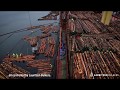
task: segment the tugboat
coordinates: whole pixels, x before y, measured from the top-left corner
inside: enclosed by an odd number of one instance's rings
[[[38,41],[36,46],[32,46],[32,50],[33,54],[37,54],[38,48]]]
[[[32,50],[33,54],[37,54],[38,46],[38,37],[25,37],[24,39],[29,42],[32,48]]]

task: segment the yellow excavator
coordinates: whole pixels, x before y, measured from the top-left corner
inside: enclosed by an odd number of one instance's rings
[[[112,17],[113,11],[102,11],[102,17],[101,22],[105,25],[109,25],[110,22]]]

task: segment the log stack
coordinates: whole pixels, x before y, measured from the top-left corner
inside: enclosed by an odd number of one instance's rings
[[[93,52],[95,51],[87,52],[89,51],[82,53],[74,53],[73,58],[74,56],[74,60],[73,65],[74,63],[73,67],[74,65],[73,72],[73,78],[78,79],[116,79],[120,78],[120,69],[119,71],[120,67],[120,62],[118,58],[111,52],[98,52],[100,51]],[[92,72],[93,76],[91,76],[91,74]]]
[[[96,14],[92,12],[84,11],[71,11],[72,14],[75,14],[71,16],[75,16],[78,18],[74,18],[73,27],[71,24],[72,28],[74,28],[75,26],[75,34],[71,35],[69,34],[70,37],[68,41],[70,46],[69,51],[72,51],[72,55],[70,52],[70,59],[73,59],[73,78],[78,79],[120,79],[120,39],[120,31],[118,27],[119,27],[119,21],[115,22],[117,23],[117,26],[115,26],[115,23],[111,23],[110,26],[106,26],[100,22],[101,15],[100,13]],[[71,30],[72,33],[74,29],[72,29]],[[67,23],[69,24],[69,22]],[[67,26],[69,27],[69,25]]]
[[[45,38],[41,39],[41,42],[39,48],[38,53],[43,54],[45,53],[46,47],[47,42]]]
[[[52,65],[50,61],[51,60],[33,60],[35,61],[31,61],[27,63],[28,68],[29,67],[33,67],[38,69],[38,72],[36,73],[41,74],[51,74],[52,70]]]
[[[55,47],[56,43],[55,42],[55,38],[54,37],[50,37],[46,40],[48,40],[48,46],[45,52],[45,56],[52,57],[53,57],[55,53],[54,54],[55,50]]]

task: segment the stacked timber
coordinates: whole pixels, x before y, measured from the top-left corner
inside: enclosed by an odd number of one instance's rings
[[[74,32],[75,30],[75,24],[73,19],[70,19],[69,18],[68,23],[67,29],[71,31],[69,32]]]
[[[23,77],[8,77],[10,73],[11,74],[29,74],[29,72],[20,67],[19,67],[12,63],[10,63],[6,62],[8,63],[4,62],[1,64],[0,65],[0,69],[4,74],[6,77],[14,79],[13,78],[17,79],[20,78],[25,78]]]
[[[52,26],[52,32],[58,32],[59,28],[58,26]]]
[[[80,79],[116,79],[120,78],[120,70],[119,72],[120,66],[120,62],[118,58],[110,51],[111,52],[98,52],[100,51],[93,52],[95,51],[87,52],[89,51],[82,53],[74,53],[73,58],[74,56],[74,60],[73,65],[74,63],[73,67],[74,65],[73,72],[73,78]],[[92,72],[92,77],[91,75]]]
[[[55,38],[53,37],[48,37],[48,44],[55,44]]]
[[[84,31],[81,23],[79,19],[77,20],[75,20],[75,31],[78,33],[83,33]]]
[[[68,47],[71,47],[67,50],[72,51],[74,52],[70,53],[70,59],[73,59],[73,78],[78,79],[118,79],[120,78],[119,74],[120,76],[120,47],[119,49],[120,43],[120,36],[119,31],[120,33],[119,25],[119,21],[118,21],[110,23],[110,26],[106,26],[102,23],[100,22],[101,18],[101,13],[96,13],[85,11],[70,11],[72,18],[73,16],[73,21],[71,18],[68,22],[68,26],[69,28],[73,35],[70,35],[71,33],[69,35],[69,39],[68,42],[70,46]],[[72,20],[72,24],[70,24],[71,22]],[[116,23],[117,25],[114,24]],[[111,24],[113,23],[113,25]]]
[[[82,37],[78,36],[76,37],[75,41],[77,46],[80,51],[83,51],[81,50],[86,51],[87,48],[88,51],[92,49],[93,50],[97,50],[104,51],[109,50],[114,52],[118,51],[116,52],[120,52],[120,47],[119,49],[120,43],[120,41],[119,40],[115,40],[113,35],[113,37],[108,37],[108,39],[106,34],[106,38],[104,38],[105,36],[104,37],[100,36],[102,37],[96,36],[92,37],[86,36],[87,37],[83,36],[80,36]],[[71,45],[74,45],[72,43],[74,39],[71,41]]]
[[[42,54],[43,53],[44,55],[46,48],[46,46],[47,42],[45,38],[41,39],[41,42],[39,48],[38,53]]]
[[[58,17],[59,13],[58,11],[54,12],[51,12],[47,15],[42,17],[39,19],[37,20],[57,20],[57,15]]]
[[[34,55],[25,55],[17,57],[13,57],[11,54],[10,57],[6,57],[2,60],[5,62],[6,62],[19,61],[19,62],[22,61],[33,61],[35,57]]]
[[[55,38],[53,37],[49,37],[48,40],[48,46],[45,52],[45,56],[53,57],[55,53]]]
[[[33,67],[38,69],[38,72],[36,73],[41,74],[51,74],[52,69],[52,65],[50,61],[51,60],[33,60],[35,61],[31,61],[27,63],[28,68],[29,67]]]
[[[33,47],[37,45],[38,39],[37,37],[31,37],[28,36],[24,37],[25,40],[29,42],[29,44]]]
[[[52,25],[47,25],[49,26],[45,26],[40,28],[43,33],[47,33],[52,30],[53,25],[52,27]]]

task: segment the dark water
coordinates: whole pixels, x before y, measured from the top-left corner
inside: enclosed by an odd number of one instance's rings
[[[37,19],[48,14],[50,12],[48,11],[28,11],[30,12],[26,11],[0,11],[0,35],[6,33],[17,30],[26,28],[30,26],[30,25],[38,25],[47,24],[49,23],[56,22],[56,20],[50,20],[38,21]],[[28,31],[16,33],[7,35],[0,37],[0,62],[1,62],[3,58],[4,58],[6,54],[10,52],[10,54],[15,53],[20,54],[18,53],[28,54],[32,54],[31,46],[26,42],[23,40],[21,39],[25,36],[29,35],[30,36],[34,36],[42,34],[40,33],[42,32],[38,29],[36,29],[34,30],[38,32],[36,32],[32,34],[31,35],[31,31]],[[15,63],[18,65],[24,67],[22,68],[26,68],[25,63]],[[34,70],[27,70],[32,72],[30,73],[35,73],[38,71]],[[58,40],[58,36],[56,35],[53,36],[56,38],[56,42]],[[57,21],[58,23],[58,20]],[[31,21],[31,24],[30,23]]]

